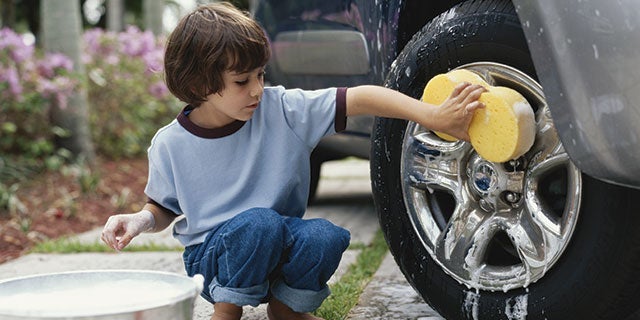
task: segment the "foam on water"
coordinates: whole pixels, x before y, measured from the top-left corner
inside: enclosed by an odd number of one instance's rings
[[[134,310],[139,310],[145,306],[153,305],[158,306],[173,302],[186,292],[181,287],[176,288],[175,284],[154,280],[117,279],[112,281],[97,282],[84,286],[73,286],[66,284],[55,287],[49,287],[35,288],[29,292],[24,292],[0,296],[0,314],[43,315],[51,316],[64,315],[96,314],[97,311],[117,311],[124,312]]]

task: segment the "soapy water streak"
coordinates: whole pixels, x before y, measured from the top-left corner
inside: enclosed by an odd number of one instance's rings
[[[528,294],[523,294],[525,295],[516,296],[505,300],[505,306],[504,313],[508,320],[526,320],[528,303]],[[476,289],[475,291],[467,291],[462,307],[466,319],[479,320],[479,309],[481,296],[480,291]]]

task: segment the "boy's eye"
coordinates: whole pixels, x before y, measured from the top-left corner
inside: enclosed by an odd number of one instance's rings
[[[234,82],[238,85],[243,86],[249,83],[249,78],[241,80],[237,80]],[[262,80],[264,77],[266,72],[263,70],[256,74],[257,79]]]

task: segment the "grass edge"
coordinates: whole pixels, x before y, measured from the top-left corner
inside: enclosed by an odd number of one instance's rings
[[[379,268],[388,251],[387,243],[381,230],[378,230],[375,234],[371,244],[362,248],[355,262],[350,265],[346,273],[336,282],[329,286],[332,293],[314,313],[314,314],[327,320],[341,320],[346,318],[352,308],[356,306],[362,293]]]

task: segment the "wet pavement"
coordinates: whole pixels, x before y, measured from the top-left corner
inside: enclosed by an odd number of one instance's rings
[[[318,189],[318,195],[316,203],[308,209],[305,218],[323,217],[351,231],[353,243],[369,244],[379,227],[373,205],[368,169],[368,162],[360,160],[344,160],[325,163],[322,170],[322,176]],[[48,273],[81,270],[116,269],[156,270],[184,274],[180,251],[164,252],[55,254],[31,254],[0,265],[0,280],[21,276]],[[393,260],[392,255],[387,254],[381,266],[362,294],[358,303],[350,312],[347,319],[415,319],[428,320],[443,319],[420,298],[406,281]],[[132,244],[152,243],[180,247],[179,243],[171,237],[170,229],[160,233],[143,235],[133,240]],[[360,250],[346,250],[337,272],[329,282],[332,283],[338,280],[355,260]],[[200,297],[196,300],[194,319],[198,320],[209,319],[212,312],[212,306]],[[245,307],[243,319],[255,320],[266,319],[265,304],[257,308]],[[78,240],[89,243],[98,242],[101,229],[97,229],[77,236]]]

